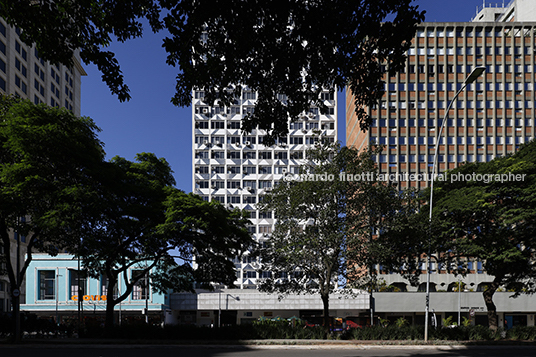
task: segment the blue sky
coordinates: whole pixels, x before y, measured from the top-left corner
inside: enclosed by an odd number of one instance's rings
[[[136,154],[142,152],[153,152],[159,157],[163,157],[171,164],[178,187],[187,192],[191,191],[192,130],[191,125],[191,108],[179,108],[172,105],[170,99],[174,92],[176,69],[165,64],[166,54],[161,45],[164,34],[153,34],[148,31],[143,38],[123,43],[115,43],[109,49],[115,53],[121,65],[126,82],[130,88],[132,99],[128,102],[120,103],[102,82],[101,77],[95,66],[84,66],[88,75],[82,78],[82,115],[91,117],[103,131],[98,136],[104,143],[108,159],[117,155],[133,160]],[[469,21],[476,13],[476,7],[482,5],[482,0],[421,0],[413,2],[426,12],[426,22],[444,22]],[[344,96],[339,92],[339,140],[344,141]],[[492,2],[502,3],[502,0],[493,0]]]

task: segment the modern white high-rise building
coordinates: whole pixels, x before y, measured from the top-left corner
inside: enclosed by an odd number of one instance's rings
[[[255,206],[259,201],[259,197],[268,192],[288,173],[297,174],[305,156],[305,152],[320,136],[334,142],[337,138],[337,110],[336,95],[328,91],[322,92],[321,96],[328,109],[328,114],[321,114],[319,108],[313,107],[301,116],[298,121],[289,123],[289,134],[277,140],[275,144],[268,146],[263,144],[265,132],[258,129],[246,134],[241,131],[241,120],[247,113],[253,111],[257,93],[246,88],[230,107],[220,107],[205,102],[204,91],[194,91],[192,107],[193,133],[193,192],[201,196],[206,200],[216,200],[229,207],[242,209],[248,212],[252,224],[249,228],[255,240],[261,244],[270,238],[274,223],[274,218],[271,213],[260,213]],[[257,272],[258,266],[254,258],[246,258],[242,260],[236,259],[237,277],[236,285],[242,288],[256,288],[256,278],[261,278]]]

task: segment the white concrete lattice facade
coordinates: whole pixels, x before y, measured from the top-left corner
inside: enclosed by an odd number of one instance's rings
[[[328,114],[321,114],[318,107],[311,107],[308,113],[304,113],[297,122],[289,123],[289,135],[277,140],[275,145],[267,146],[263,144],[264,130],[254,130],[250,133],[244,133],[240,130],[242,117],[253,111],[256,99],[256,93],[245,88],[240,97],[229,107],[214,106],[204,101],[204,90],[194,91],[192,106],[193,134],[192,140],[193,144],[193,192],[200,195],[206,200],[216,200],[230,207],[246,210],[249,214],[252,225],[249,229],[256,241],[261,243],[269,239],[273,229],[274,221],[272,213],[260,213],[256,208],[260,196],[270,191],[285,174],[296,174],[307,150],[318,140],[318,134],[332,142],[337,140],[337,111],[336,94],[325,91],[321,93],[321,97],[328,108]],[[255,288],[257,276],[257,262],[250,257],[242,260],[234,259],[237,270],[237,280],[235,284],[241,288]]]

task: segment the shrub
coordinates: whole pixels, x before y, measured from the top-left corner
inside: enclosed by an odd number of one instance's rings
[[[424,326],[401,326],[403,327],[391,326],[384,327],[378,326],[353,329],[346,331],[342,334],[341,338],[351,340],[414,340],[423,339],[424,333]],[[493,333],[488,327],[482,326],[459,326],[450,328],[429,329],[429,336],[431,340],[455,340],[459,341],[478,340],[490,340],[497,339],[501,332]],[[523,336],[531,336],[527,331]],[[534,328],[532,333],[536,335],[536,328]],[[519,332],[517,336],[522,336]]]
[[[395,326],[399,328],[403,327],[407,325],[408,325],[408,320],[403,317],[399,317],[395,322]]]
[[[506,331],[506,337],[507,339],[516,340],[536,340],[536,326],[516,326]]]

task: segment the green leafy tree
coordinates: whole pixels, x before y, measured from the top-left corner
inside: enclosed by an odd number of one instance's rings
[[[439,182],[434,193],[435,197],[432,232],[438,238],[434,250],[443,253],[441,257],[446,267],[452,272],[462,275],[468,273],[466,261],[470,260],[481,261],[484,269],[494,279],[488,285],[483,294],[488,313],[489,327],[496,330],[498,326],[496,307],[493,301],[493,294],[500,289],[513,290],[517,294],[534,292],[536,280],[535,252],[536,240],[534,233],[536,218],[536,141],[523,146],[516,154],[495,159],[489,162],[468,164],[452,171],[444,182]],[[461,179],[462,175],[472,180]],[[508,181],[503,180],[508,177]]]
[[[370,250],[375,253],[370,257],[378,264],[381,264],[385,272],[399,273],[403,277],[409,281],[411,285],[415,286],[419,283],[419,279],[421,272],[422,256],[428,251],[429,230],[428,217],[421,208],[422,203],[424,200],[422,195],[417,191],[410,189],[399,193],[398,197],[398,205],[389,211],[389,214],[384,221],[378,233],[370,243]]]
[[[371,150],[360,153],[354,149],[328,144],[323,144],[309,151],[306,161],[300,168],[301,175],[288,176],[274,188],[272,192],[264,196],[258,207],[265,211],[272,211],[277,219],[274,232],[264,248],[260,250],[261,270],[271,272],[272,276],[261,281],[260,290],[284,294],[294,293],[319,294],[323,303],[324,319],[324,327],[329,330],[329,295],[337,289],[356,287],[356,280],[361,278],[370,259],[362,250],[367,249],[370,211],[380,211],[377,207],[365,206],[371,203],[364,198],[375,193],[370,188],[378,188],[375,192],[378,196],[384,194],[385,187],[380,182],[373,186],[366,181],[367,173],[370,180],[375,180],[376,171],[368,171],[374,169],[374,164],[371,160]]]
[[[70,112],[64,109],[58,109],[2,96],[0,102],[0,240],[14,307],[15,320],[18,324],[20,298],[15,292],[20,290],[27,268],[32,259],[32,252],[37,250],[54,254],[78,241],[84,222],[83,206],[93,194],[96,187],[92,178],[99,171],[104,155],[101,144],[95,135],[99,130],[90,118],[77,118]],[[26,259],[18,263],[10,258],[13,242],[13,231],[19,237],[26,236]],[[19,338],[19,330],[14,337]]]
[[[229,211],[217,202],[206,202],[198,196],[185,193],[173,187],[174,181],[169,163],[153,154],[144,153],[137,155],[135,163],[119,157],[114,157],[103,171],[99,200],[95,207],[93,225],[84,236],[76,250],[87,270],[97,277],[104,276],[107,280],[106,328],[113,326],[115,306],[130,296],[136,284],[144,284],[149,273],[153,289],[166,293],[168,289],[193,291],[193,282],[206,283],[215,282],[232,285],[235,279],[234,265],[230,258],[238,256],[253,243],[245,225],[249,222],[240,211]],[[116,286],[121,276],[125,283],[124,290],[117,294]],[[137,274],[128,275],[129,269],[137,269]],[[175,263],[174,258],[180,258],[183,264]]]
[[[319,94],[322,88],[342,88],[348,85],[355,99],[357,116],[363,129],[367,129],[371,121],[364,107],[375,106],[384,93],[382,78],[386,71],[399,71],[405,62],[405,52],[409,47],[418,23],[424,20],[424,14],[408,0],[369,0],[359,1],[345,0],[293,1],[221,0],[176,1],[166,0],[98,1],[94,0],[47,0],[35,1],[26,0],[3,2],[0,6],[0,14],[9,24],[23,29],[22,38],[28,44],[35,43],[40,54],[46,60],[70,64],[73,52],[78,48],[83,62],[96,64],[111,91],[124,101],[131,98],[114,54],[106,49],[114,37],[120,42],[143,36],[143,19],[147,19],[152,31],[166,30],[168,36],[162,44],[168,54],[167,63],[178,67],[176,93],[171,100],[175,105],[190,106],[192,89],[204,89],[206,102],[211,105],[216,102],[228,106],[236,100],[242,87],[257,91],[258,95],[254,111],[244,119],[243,126],[246,131],[259,127],[266,130],[275,137],[287,133],[288,118],[295,119],[310,108],[312,102],[323,111],[328,110]]]

